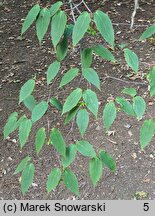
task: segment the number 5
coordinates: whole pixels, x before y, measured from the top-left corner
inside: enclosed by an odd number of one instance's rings
[[[143,211],[144,209],[144,211],[148,211],[149,209],[149,203],[144,203]]]

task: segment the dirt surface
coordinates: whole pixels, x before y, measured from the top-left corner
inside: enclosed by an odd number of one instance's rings
[[[129,43],[128,47],[133,49],[140,59],[140,70],[138,76],[126,77],[132,71],[126,66],[121,49],[117,46],[114,54],[120,63],[119,65],[115,65],[108,62],[97,57],[94,61],[93,65],[98,72],[101,82],[101,92],[98,92],[98,98],[101,104],[99,115],[97,121],[90,114],[90,125],[84,138],[94,145],[96,151],[103,149],[107,151],[116,161],[117,165],[117,169],[115,173],[111,172],[105,167],[101,180],[94,190],[90,181],[88,169],[89,165],[89,160],[79,154],[71,167],[78,179],[81,193],[80,199],[135,199],[135,192],[139,192],[139,199],[155,199],[155,138],[143,153],[140,149],[139,142],[139,129],[144,119],[151,118],[155,118],[155,100],[149,97],[148,86],[145,76],[148,72],[148,68],[155,63],[155,45],[149,41],[139,43],[137,39],[144,29],[155,21],[155,1],[140,1],[140,8],[136,14],[134,30],[130,31],[129,27],[130,19],[133,8],[133,1],[125,1],[97,1],[93,4],[89,2],[88,4],[92,11],[98,8],[108,13],[114,24],[117,45],[123,43]],[[1,79],[0,88],[0,151],[0,199],[77,199],[62,184],[47,197],[45,187],[47,177],[52,167],[59,165],[59,159],[54,148],[50,145],[45,145],[39,156],[36,156],[34,145],[34,137],[38,128],[43,125],[47,128],[50,124],[50,128],[57,127],[61,130],[64,135],[66,143],[70,144],[81,138],[75,123],[71,132],[71,123],[64,127],[63,120],[57,110],[51,107],[45,117],[35,125],[29,140],[21,152],[19,144],[17,133],[12,134],[7,140],[3,141],[2,131],[7,118],[11,112],[16,111],[20,113],[24,113],[30,118],[30,113],[25,109],[23,105],[18,105],[18,96],[21,86],[30,78],[36,76],[36,88],[34,95],[38,103],[41,99],[47,100],[48,96],[45,78],[48,65],[54,61],[52,46],[48,32],[41,47],[39,45],[34,30],[34,26],[25,34],[23,41],[19,37],[23,20],[34,1],[4,0],[0,0],[1,19],[0,40],[0,48],[1,52],[0,61],[0,75]],[[112,133],[108,136],[103,129],[102,118],[102,109],[109,97],[121,96],[121,90],[125,87],[134,87],[138,90],[138,94],[144,97],[149,104],[143,120],[138,122],[137,120],[121,113],[118,114],[117,119],[111,128]],[[15,169],[18,164],[26,155],[30,155],[36,168],[34,181],[32,186],[23,198],[20,190],[19,175],[13,176]],[[79,86],[79,78],[75,79],[71,85],[67,85],[64,89],[55,93],[64,71],[71,66],[77,66],[78,48],[62,65],[60,75],[51,86],[51,97],[55,95],[62,101],[67,97],[75,86]],[[98,36],[97,38],[84,39],[83,43],[86,46],[93,43],[104,43],[102,39]],[[80,87],[87,88],[86,80],[81,80]]]

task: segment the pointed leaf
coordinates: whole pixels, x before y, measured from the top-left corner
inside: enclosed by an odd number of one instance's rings
[[[23,170],[27,165],[27,164],[31,159],[31,157],[27,156],[18,164],[18,165],[14,173],[14,175],[22,171],[23,171]]]
[[[116,118],[117,111],[115,106],[114,102],[110,102],[108,103],[107,103],[103,111],[103,119],[104,125],[107,131],[108,130],[109,130],[110,127]]]
[[[66,72],[62,79],[60,83],[60,86],[58,87],[61,87],[67,84],[71,81],[78,75],[79,69],[77,68],[71,68],[70,70]]]
[[[104,59],[110,61],[115,62],[116,60],[112,53],[106,48],[100,45],[96,45],[96,46],[92,48],[95,53]]]
[[[27,99],[28,96],[30,96],[34,89],[35,85],[35,81],[32,79],[28,80],[21,88],[19,98],[19,103],[20,103],[26,99]]]
[[[31,130],[32,124],[32,123],[30,119],[25,119],[24,122],[23,120],[19,126],[19,137],[20,145],[21,149],[22,149],[26,142],[29,136]]]
[[[112,171],[115,172],[116,168],[116,163],[114,159],[113,161],[113,159],[107,152],[103,151],[101,151],[99,155],[99,156],[103,163],[104,164]]]
[[[54,128],[51,130],[50,136],[52,143],[53,146],[55,147],[59,154],[65,157],[66,155],[66,146],[65,142],[61,133],[58,129]]]
[[[134,116],[135,116],[135,111],[134,113],[133,106],[130,104],[131,103],[124,98],[122,97],[117,97],[115,101],[119,104],[120,104],[122,110],[129,115]]]
[[[64,183],[67,188],[72,192],[78,196],[80,195],[79,192],[79,188],[77,179],[75,175],[71,170],[67,169],[64,171],[63,177]]]
[[[78,110],[80,111],[78,112],[76,121],[80,132],[82,136],[83,136],[87,129],[89,121],[89,115],[86,109],[80,109],[82,110]]]
[[[82,96],[82,89],[78,88],[74,90],[67,98],[63,106],[63,110],[62,113],[63,114],[69,111],[77,105]]]
[[[60,61],[61,61],[66,57],[68,49],[68,39],[73,30],[73,25],[71,24],[67,26],[65,30],[63,39],[60,41],[56,48],[56,56],[59,62]]]
[[[26,115],[24,113],[24,115],[20,117],[16,123],[15,128],[17,129],[24,120],[27,119]]]
[[[122,91],[122,93],[129,95],[132,97],[136,96],[137,92],[134,88],[124,88]]]
[[[150,95],[151,97],[155,95],[155,66],[154,66],[152,67],[151,68],[149,74],[147,76],[147,80],[149,81],[150,87]]]
[[[86,68],[84,69],[83,69],[82,73],[84,77],[87,81],[91,83],[95,86],[100,90],[100,81],[98,75],[95,70],[94,70],[91,68]]]
[[[68,39],[70,35],[71,34],[73,29],[73,25],[71,24],[67,26],[65,30],[63,39],[60,41],[56,48],[56,56],[58,61],[61,61],[66,57],[68,49]]]
[[[141,149],[143,149],[149,144],[155,133],[155,121],[154,121],[151,119],[147,120],[145,120],[142,126],[141,125],[140,134],[140,143]]]
[[[82,50],[81,57],[82,68],[84,69],[85,68],[89,68],[91,66],[92,62],[92,49],[90,48],[86,48]]]
[[[48,108],[48,103],[44,101],[42,101],[36,105],[32,111],[32,117],[31,115],[32,121],[34,123],[40,119],[46,112]]]
[[[60,11],[58,12],[53,16],[51,24],[51,34],[52,42],[54,46],[55,48],[59,42],[61,38],[64,33],[67,21],[67,17],[65,12],[64,11]]]
[[[4,138],[5,140],[15,129],[16,131],[16,126],[18,114],[17,112],[13,112],[8,118],[7,123],[5,124],[3,132]]]
[[[59,110],[62,111],[63,106],[62,105],[58,100],[57,98],[51,98],[50,101],[50,103],[54,106]]]
[[[23,195],[27,192],[28,189],[31,185],[33,181],[34,177],[35,168],[33,164],[31,162],[30,164],[26,166],[22,173],[21,178],[21,188]]]
[[[146,105],[145,101],[142,97],[138,96],[137,96],[133,98],[133,108],[137,116],[137,118],[139,121],[142,117],[146,109]]]
[[[51,169],[51,170],[46,183],[46,188],[48,193],[55,189],[59,183],[61,178],[61,172],[60,168],[55,168]]]
[[[125,48],[124,51],[124,55],[126,62],[131,69],[135,72],[137,73],[139,69],[139,60],[137,55],[131,50],[127,48]]]
[[[74,108],[70,110],[65,119],[64,125],[65,123],[65,125],[74,118],[79,108],[79,106],[78,106],[74,107]]]
[[[40,128],[37,132],[35,140],[35,148],[38,155],[41,150],[45,142],[46,138],[46,133],[45,128]]]
[[[59,71],[60,67],[60,62],[56,61],[55,61],[51,64],[50,65],[48,68],[47,73],[47,85],[51,84],[50,83],[56,76]]]
[[[21,34],[23,34],[26,30],[27,32],[27,30],[32,24],[35,20],[40,11],[40,7],[39,4],[37,4],[33,6],[28,13],[26,17],[22,27]]]
[[[35,98],[31,95],[29,95],[23,102],[26,107],[32,112],[32,111],[36,104]]]
[[[61,61],[66,57],[68,49],[68,38],[64,36],[64,37],[61,42],[57,45],[56,50],[56,56],[58,61]]]
[[[104,39],[110,44],[113,49],[114,47],[114,31],[111,20],[110,19],[108,15],[99,10],[97,10],[94,15],[94,21],[96,25],[97,28]]]
[[[45,8],[41,9],[38,17],[36,23],[36,31],[39,42],[41,45],[41,42],[44,37],[44,36],[46,33],[47,32],[50,21],[50,13],[49,9]]]
[[[96,157],[94,159],[93,157],[90,161],[89,167],[90,177],[94,186],[96,186],[97,183],[100,179],[102,175],[102,170],[103,172],[102,167],[102,163],[101,159],[100,159]]]
[[[140,37],[139,40],[143,40],[150,37],[154,34],[155,34],[155,24],[152,25],[145,30]]]
[[[98,105],[99,107],[98,102],[98,100],[96,94],[96,93],[89,89],[88,88],[85,92],[84,90],[83,97],[83,98],[85,102],[87,107],[95,116],[97,119],[98,111]]]
[[[50,7],[49,11],[50,9],[50,14],[51,16],[55,15],[55,14],[59,9],[62,5],[63,3],[60,1],[59,1],[55,3]]]
[[[65,168],[69,166],[74,160],[76,155],[77,149],[75,144],[70,144],[72,145],[67,146],[66,151],[66,157],[62,157],[62,162],[63,168]]]
[[[89,142],[82,140],[77,142],[76,141],[76,146],[78,151],[83,155],[89,157],[95,157],[96,155],[95,151],[93,147]]]
[[[85,11],[86,12],[81,13],[78,18],[74,26],[73,31],[72,39],[73,41],[73,46],[77,46],[76,45],[82,38],[87,31],[89,27],[90,21],[91,23],[90,15],[89,13]]]

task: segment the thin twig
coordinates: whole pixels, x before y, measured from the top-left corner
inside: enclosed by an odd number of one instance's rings
[[[73,17],[74,24],[76,22],[73,8],[72,1],[72,0],[69,1],[72,17]]]
[[[109,76],[108,75],[104,78],[106,79],[110,78],[108,79],[113,79],[119,81],[130,84],[132,83],[133,84],[142,85],[149,86],[147,84],[143,82],[139,82],[129,81],[123,80],[115,77]]]
[[[74,126],[74,123],[75,117],[72,122],[71,127],[69,131],[65,137],[65,141],[67,139],[69,135],[73,130]]]
[[[74,7],[72,8],[75,9],[76,8],[77,10],[78,6],[80,6],[82,4],[82,0],[81,2],[77,4],[73,3]]]
[[[116,144],[118,143],[108,138],[106,138],[107,140],[114,144]]]
[[[82,2],[86,8],[91,14],[92,12],[85,2],[86,1],[82,0]]]
[[[112,23],[112,24],[117,26],[120,25],[126,26],[130,26],[132,24],[126,23]],[[146,25],[148,24],[143,24],[141,25],[133,25],[136,27],[148,27],[152,25],[150,24]]]
[[[73,6],[75,7],[72,8],[77,10],[80,15],[81,13],[81,12],[78,7],[79,4],[77,5],[76,6],[73,2]],[[82,3],[82,2],[81,1],[81,3]]]
[[[134,0],[134,10],[131,17],[131,22],[130,29],[132,29],[134,24],[134,20],[136,13],[136,12],[139,7],[138,0]]]

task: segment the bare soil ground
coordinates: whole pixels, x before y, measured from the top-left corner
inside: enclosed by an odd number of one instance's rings
[[[105,168],[101,179],[95,189],[93,187],[90,181],[88,167],[89,169],[88,158],[79,155],[71,167],[78,179],[81,193],[80,199],[135,199],[135,192],[139,192],[139,199],[155,199],[155,139],[153,139],[150,145],[142,152],[139,145],[139,129],[144,119],[151,118],[155,118],[155,99],[149,97],[148,86],[145,76],[148,72],[149,67],[155,63],[155,46],[150,40],[142,43],[137,41],[138,37],[144,30],[144,29],[155,21],[155,1],[140,1],[140,8],[136,14],[134,30],[130,31],[129,27],[130,19],[133,8],[133,1],[115,1],[96,1],[93,5],[89,0],[88,4],[92,11],[98,8],[108,13],[114,24],[117,45],[123,43],[129,43],[128,47],[132,49],[140,57],[140,71],[138,75],[128,78],[127,75],[132,72],[126,66],[121,49],[117,47],[114,54],[120,63],[119,65],[114,65],[106,61],[99,58],[95,59],[93,65],[99,73],[101,84],[101,92],[98,92],[98,98],[103,108],[109,97],[121,96],[121,90],[125,87],[134,87],[138,90],[138,94],[144,97],[147,103],[149,104],[145,115],[142,121],[138,121],[119,112],[116,120],[111,129],[114,132],[108,136],[103,129],[102,118],[102,107],[100,110],[99,116],[96,121],[92,116],[88,130],[84,138],[94,145],[96,151],[102,148],[112,155],[117,164],[117,170],[114,174]],[[62,184],[47,197],[45,188],[46,180],[51,168],[59,164],[59,160],[56,152],[51,145],[46,145],[38,157],[36,156],[34,148],[34,138],[37,128],[43,125],[47,126],[47,119],[51,128],[58,127],[62,132],[66,138],[66,143],[71,143],[81,138],[75,123],[72,131],[70,130],[71,124],[64,127],[62,117],[52,106],[41,122],[37,123],[31,134],[29,141],[21,152],[19,145],[17,133],[12,134],[9,139],[3,141],[2,131],[5,123],[10,113],[14,111],[25,113],[29,118],[30,114],[22,105],[18,106],[18,97],[19,91],[24,82],[35,75],[37,78],[37,86],[34,94],[37,101],[48,98],[45,78],[48,65],[54,61],[54,58],[51,41],[48,32],[41,47],[39,45],[34,32],[34,25],[27,33],[22,41],[19,37],[23,20],[34,2],[29,0],[25,1],[13,0],[0,0],[0,7],[1,12],[0,17],[1,22],[0,37],[0,48],[1,52],[0,59],[0,75],[1,79],[0,88],[0,192],[0,199],[74,199],[75,197]],[[14,171],[18,163],[27,155],[31,155],[36,168],[34,181],[32,186],[23,198],[20,189],[19,176],[13,176]],[[67,70],[70,66],[78,65],[78,49],[69,59],[63,63],[61,69],[62,73]],[[73,88],[79,85],[78,77],[73,83],[57,93],[60,100],[64,100],[70,93]],[[99,36],[95,38],[84,39],[83,43],[87,46],[92,43],[104,43]],[[52,85],[52,89],[51,96],[55,95],[56,90],[58,87],[62,74],[61,74]],[[86,88],[86,83],[83,79],[79,86]]]

